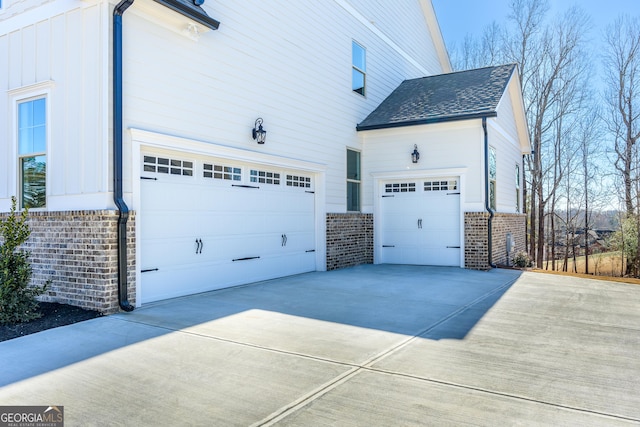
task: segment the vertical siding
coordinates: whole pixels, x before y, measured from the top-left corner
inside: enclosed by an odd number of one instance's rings
[[[363,149],[355,128],[403,79],[424,75],[365,25],[334,2],[247,1],[241,2],[226,0],[208,6],[209,14],[221,22],[220,29],[203,35],[195,42],[151,21],[134,3],[131,13],[125,16],[126,39],[125,50],[125,126],[142,128],[267,153],[327,164],[327,202],[329,212],[346,210],[345,169],[346,146]],[[351,42],[354,38],[367,49],[367,98],[351,92]],[[249,135],[256,117],[262,117],[267,134],[266,145],[258,147]],[[431,67],[427,55],[415,58],[425,68]],[[408,38],[403,44],[410,45]]]
[[[510,213],[515,213],[516,209],[516,191],[515,170],[516,164],[520,165],[522,175],[522,155],[519,143],[515,121],[512,101],[508,91],[506,91],[501,100],[498,109],[498,114],[497,118],[489,120],[489,138],[490,144],[497,148],[497,208],[498,212]],[[521,190],[523,180],[521,176]]]
[[[111,73],[103,59],[103,39],[110,36],[102,24],[106,8],[99,2],[65,0],[57,2],[41,1],[12,2],[0,17],[0,22],[4,28],[18,27],[6,35],[0,35],[0,68],[0,84],[3,89],[0,93],[1,117],[13,115],[7,91],[23,88],[38,83],[51,82],[48,123],[50,135],[47,157],[49,209],[62,209],[67,208],[64,196],[105,192],[103,175],[109,170],[106,166],[108,159],[103,156],[107,142],[103,136],[108,117],[101,107],[102,86]],[[0,199],[6,199],[16,193],[17,161],[3,156],[0,164],[4,172],[0,177]],[[12,120],[7,118],[0,134],[0,148],[5,154],[13,151],[14,137]],[[19,28],[19,23],[25,21],[25,17],[35,17],[36,22]],[[105,208],[109,206],[99,205],[84,208]]]
[[[328,211],[339,212],[346,210],[346,147],[364,149],[355,128],[401,81],[441,71],[418,0],[402,0],[397,2],[346,0],[350,6],[374,22],[362,22],[335,1],[295,2],[281,0],[263,1],[220,0],[203,5],[210,15],[221,22],[220,30],[203,34],[197,42],[168,29],[166,22],[182,19],[178,14],[151,0],[137,0],[124,16],[125,127],[134,127],[328,165],[326,181]],[[53,82],[50,99],[50,142],[48,154],[49,209],[102,209],[110,207],[109,198],[84,198],[98,201],[87,204],[73,197],[106,194],[111,169],[107,131],[109,124],[105,89],[111,73],[105,50],[111,29],[105,26],[114,5],[104,1],[58,0],[27,0],[13,3],[0,15],[0,22],[12,31],[0,36],[0,54],[3,59],[0,83],[8,90],[48,80]],[[367,97],[351,92],[351,40],[358,40],[367,50]],[[256,117],[263,117],[268,143],[258,147],[249,135]],[[17,190],[4,173],[0,178],[0,199],[5,199]],[[5,152],[15,143],[4,125],[0,131],[0,147]],[[4,158],[0,163],[9,174],[17,175],[15,160]],[[125,186],[132,191],[132,166],[127,155]],[[0,93],[0,109],[6,110],[6,92]],[[24,26],[11,24],[25,21],[25,16],[38,18]],[[144,5],[154,8],[154,16],[145,15]]]
[[[10,138],[10,120],[7,99],[2,95],[9,87],[9,42],[9,35],[0,35],[0,118],[5,117],[4,121],[0,125],[0,153],[4,153],[0,157],[0,199],[7,199],[12,193],[9,189],[9,175],[11,161],[9,153],[11,153]],[[0,202],[0,211],[5,209]]]

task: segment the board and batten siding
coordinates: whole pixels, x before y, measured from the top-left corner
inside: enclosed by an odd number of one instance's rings
[[[46,87],[48,95],[48,112],[47,123],[49,135],[47,150],[47,210],[90,209],[105,209],[111,205],[108,195],[109,187],[108,145],[106,132],[108,128],[108,78],[109,74],[108,45],[109,6],[105,3],[67,0],[52,2],[10,2],[0,19],[0,117],[14,116],[15,102]],[[0,153],[11,153],[0,158],[0,211],[8,210],[10,197],[18,193],[18,177],[14,126],[9,118],[0,129]]]
[[[516,190],[515,172],[516,164],[520,165],[521,183],[521,191],[523,187],[522,151],[518,138],[512,100],[508,90],[506,91],[499,104],[497,110],[498,114],[496,118],[492,118],[488,120],[489,143],[497,149],[497,180],[496,207],[498,212],[505,213],[516,213]],[[521,201],[520,206],[522,212],[522,194],[520,194]]]
[[[406,56],[415,42],[410,31],[399,31],[392,46],[366,23],[358,19],[360,12],[353,14],[341,6],[342,1],[305,2],[273,1],[218,1],[203,5],[210,15],[221,22],[219,30],[201,34],[197,41],[178,34],[151,20],[142,8],[137,8],[138,0],[125,17],[124,75],[125,111],[125,126],[185,137],[206,142],[328,165],[326,180],[327,212],[344,212],[346,208],[346,148],[363,149],[355,128],[404,79],[442,72],[435,55],[423,55],[408,62]],[[351,47],[352,39],[363,45],[367,52],[367,96],[363,97],[351,91]],[[251,130],[257,117],[262,117],[267,134],[266,144],[259,146],[251,139]],[[402,0],[403,10],[421,13],[418,1]],[[389,6],[367,5],[379,17]],[[126,191],[131,191],[131,172],[125,181]],[[424,24],[421,30],[428,37]]]

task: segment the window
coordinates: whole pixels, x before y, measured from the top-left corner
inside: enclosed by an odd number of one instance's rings
[[[46,97],[17,102],[17,126],[18,162],[20,193],[20,208],[42,208],[46,206],[46,153],[47,139],[46,116]]]
[[[520,168],[519,164],[515,164],[515,181],[516,195],[515,193],[516,199],[515,207],[516,209],[516,213],[520,213],[520,178],[521,180],[520,173]]]
[[[385,193],[411,192],[416,192],[416,182],[411,182],[409,183],[397,183],[385,184]]]
[[[255,170],[250,170],[250,182],[255,183],[260,183],[276,185],[280,185],[280,173],[274,172]]]
[[[360,153],[352,150],[347,150],[347,211],[360,211],[360,186],[361,182],[360,171]]]
[[[489,203],[492,210],[496,210],[496,180],[497,174],[496,153],[495,148],[491,147],[489,149]]]
[[[364,48],[353,40],[352,45],[352,90],[360,95],[365,96],[366,70],[366,52]]]
[[[457,180],[437,180],[433,181],[424,181],[424,191],[444,191],[457,190]]]
[[[311,177],[300,176],[294,175],[286,175],[286,185],[292,187],[311,188]]]
[[[221,180],[241,181],[242,177],[242,172],[241,168],[236,167],[217,164],[213,164],[203,163],[203,177]]]
[[[143,170],[146,172],[151,172],[187,176],[193,176],[193,161],[185,161],[181,160],[150,156],[144,156]]]

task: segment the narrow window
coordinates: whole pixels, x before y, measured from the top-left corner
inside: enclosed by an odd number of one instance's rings
[[[515,164],[515,174],[516,200],[515,209],[516,207],[516,213],[520,213],[521,209],[520,204],[520,168],[519,164]]]
[[[495,148],[491,147],[489,149],[489,196],[490,208],[494,211],[496,208],[496,179],[497,175],[496,154]]]
[[[360,95],[365,96],[366,70],[366,51],[361,45],[353,41],[352,44],[352,90]]]
[[[360,171],[360,153],[352,150],[347,150],[347,211],[360,211],[360,186],[361,182]]]
[[[17,106],[17,118],[18,164],[20,188],[20,204],[22,208],[41,208],[46,206],[46,148],[47,144],[46,115],[46,97],[19,102]]]

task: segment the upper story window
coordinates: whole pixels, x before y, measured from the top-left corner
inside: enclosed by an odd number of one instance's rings
[[[352,43],[352,90],[360,95],[365,96],[366,78],[366,49],[354,41]]]
[[[46,155],[47,139],[46,96],[23,101],[17,102],[17,131],[18,153],[18,163],[20,194],[20,208],[42,208],[46,206]]]
[[[361,183],[360,166],[360,152],[352,150],[347,150],[347,211],[360,211],[360,187]]]
[[[494,147],[489,147],[489,203],[492,210],[496,210],[496,189],[497,167],[496,151]]]

